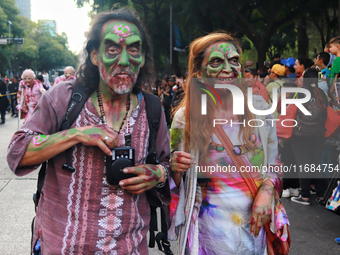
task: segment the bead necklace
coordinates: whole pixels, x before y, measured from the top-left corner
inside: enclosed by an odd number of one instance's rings
[[[102,98],[99,88],[97,90],[97,95],[98,103],[100,110],[100,115],[101,113],[100,119],[101,117],[102,124],[106,124],[106,119],[103,105]],[[130,92],[127,97],[126,104],[126,112],[122,122],[118,131],[118,132],[115,130],[118,134],[119,135],[121,131],[129,112],[130,108]]]

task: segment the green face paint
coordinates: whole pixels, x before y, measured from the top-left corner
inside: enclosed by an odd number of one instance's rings
[[[241,65],[239,62],[239,54],[236,47],[233,44],[224,42],[219,42],[212,45],[208,50],[206,57],[202,64],[203,70],[203,75],[202,73],[203,78],[218,78],[223,80],[226,78],[234,78],[238,77],[241,72]]]
[[[137,80],[140,69],[144,61],[144,57],[142,54],[142,41],[140,33],[137,27],[132,23],[121,21],[108,23],[103,27],[103,36],[100,48],[99,61],[99,68],[102,81],[116,94],[126,94],[130,92]]]
[[[33,138],[33,144],[37,146],[41,144],[47,140],[49,136],[45,135],[38,135],[34,137]]]

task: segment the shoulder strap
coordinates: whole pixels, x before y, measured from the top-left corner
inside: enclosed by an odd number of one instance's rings
[[[281,83],[280,85],[280,83],[276,81],[274,82],[278,84],[281,89],[282,85]]]
[[[76,80],[72,88],[72,93],[64,119],[61,126],[60,131],[69,129],[77,118],[84,106],[84,105],[93,91],[93,90],[86,89],[85,86],[81,85]],[[62,169],[72,172],[76,171],[75,170],[69,163],[69,151],[66,151],[66,162],[62,165]]]
[[[146,193],[151,212],[149,233],[150,233],[149,243],[149,247],[151,248],[155,247],[155,241],[157,241],[158,249],[167,255],[173,255],[173,254],[170,248],[170,243],[168,240],[167,231],[168,229],[166,219],[166,213],[159,198],[148,191]],[[155,148],[155,143],[160,123],[161,114],[162,106],[159,98],[154,95],[147,92],[143,91],[144,101],[145,99],[145,105],[149,127],[150,132],[149,139],[149,143],[148,154],[147,158],[146,163],[151,164],[159,164],[159,162]],[[155,231],[158,231],[157,211],[156,210],[159,206],[161,214],[161,232],[158,233],[155,238]]]
[[[143,94],[145,102],[145,106],[147,114],[148,121],[150,133],[149,140],[148,156],[146,162],[150,164],[157,164],[159,163],[156,152],[155,147],[155,143],[160,123],[161,113],[161,108],[162,110],[160,99],[154,95],[151,94],[147,92],[143,91]]]
[[[72,88],[72,93],[68,106],[65,117],[63,121],[61,126],[60,131],[63,130],[69,129],[78,116],[84,106],[85,103],[93,91],[89,90],[85,90],[87,89],[82,85],[75,81]]]
[[[256,195],[258,190],[255,182],[250,173],[244,171],[240,171],[241,167],[241,166],[245,166],[245,164],[241,157],[234,155],[233,150],[233,145],[229,138],[226,134],[222,127],[218,124],[215,128],[215,133],[218,138],[227,152],[234,164],[239,171],[242,177],[248,186],[254,198]]]
[[[93,90],[88,90],[82,85],[75,81],[72,88],[72,93],[71,98],[69,102],[65,117],[59,131],[69,129],[79,114],[88,98],[91,94]],[[37,187],[37,191],[33,198],[36,207],[37,207],[42,190],[44,182],[46,172],[47,164],[49,162],[45,161],[42,165],[39,171],[38,178]],[[69,165],[69,154],[70,153],[66,152],[66,163],[63,164],[62,169],[73,172],[75,169]]]

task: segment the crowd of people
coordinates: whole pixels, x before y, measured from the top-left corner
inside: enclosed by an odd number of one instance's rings
[[[75,71],[72,66],[69,66],[64,69],[64,74],[56,78],[54,82],[50,82],[48,74],[39,72],[37,77],[33,70],[29,69],[24,70],[21,76],[14,75],[13,78],[9,78],[6,76],[2,80],[0,74],[0,106],[1,120],[0,124],[5,124],[5,118],[7,112],[11,112],[11,117],[19,117],[19,111],[20,113],[20,118],[26,121],[30,117],[38,102],[42,94],[60,82],[65,81],[70,79],[74,79]]]
[[[64,75],[57,79],[53,89],[44,86],[44,76],[35,77],[33,70],[25,70],[19,83],[17,77],[11,92],[17,90],[18,107],[13,106],[12,115],[17,116],[16,108],[26,115],[24,126],[14,134],[9,146],[7,160],[11,170],[17,175],[21,176],[36,170],[40,164],[48,161],[43,188],[38,203],[31,248],[34,254],[63,254],[67,253],[92,254],[148,254],[146,235],[149,229],[150,215],[148,196],[156,197],[162,204],[169,205],[171,226],[168,232],[169,239],[179,240],[179,254],[278,254],[288,254],[290,241],[288,217],[279,196],[290,197],[292,201],[304,205],[309,205],[311,188],[315,188],[318,201],[322,201],[327,183],[327,175],[316,178],[302,174],[297,178],[282,178],[281,165],[322,164],[323,154],[330,149],[333,156],[330,160],[337,165],[337,137],[325,143],[325,124],[328,104],[339,105],[336,83],[340,69],[340,37],[333,38],[325,49],[315,57],[314,62],[307,58],[277,57],[257,71],[248,60],[243,68],[241,63],[242,49],[237,40],[226,33],[216,32],[196,39],[190,44],[187,73],[183,76],[167,75],[155,83],[150,45],[145,31],[131,10],[121,9],[109,13],[99,13],[92,25],[84,51],[86,58],[77,71],[69,67],[65,69]],[[270,121],[281,117],[281,90],[285,87],[305,88],[312,96],[306,104],[313,109],[310,130],[296,128],[288,140],[279,139],[275,125],[269,125]],[[213,124],[216,119],[227,119],[234,123],[248,123],[255,118],[246,100],[242,101],[243,115],[234,115],[234,101],[231,91],[223,88],[214,88],[215,84],[232,85],[247,95],[247,88],[252,88],[252,102],[257,110],[275,109],[274,113],[259,117],[265,126]],[[147,104],[150,95],[143,91],[147,84],[156,84],[151,91],[160,98],[160,114],[157,119],[148,120],[151,109]],[[68,104],[75,95],[73,88],[84,88],[79,101],[84,101],[73,121],[63,130],[64,118],[76,108]],[[201,100],[207,94],[217,96],[218,100],[206,100],[207,114],[203,114]],[[305,97],[300,93],[287,93],[285,97],[300,99]],[[199,171],[211,167],[230,170],[225,172]],[[254,167],[260,170],[247,173],[239,170]],[[117,172],[120,179],[112,181],[109,175]],[[300,126],[307,120],[297,112]],[[274,171],[264,171],[263,166],[271,166]],[[153,137],[152,129],[157,127],[157,136]],[[7,93],[2,87],[0,82],[0,94]],[[154,149],[150,154],[149,147]],[[277,241],[272,242],[270,236]]]

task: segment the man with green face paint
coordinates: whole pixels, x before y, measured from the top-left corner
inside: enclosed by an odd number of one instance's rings
[[[31,118],[14,136],[10,144],[7,158],[10,168],[18,175],[24,175],[36,169],[42,162],[49,160],[44,184],[38,206],[34,229],[33,248],[39,241],[44,254],[148,254],[146,235],[149,228],[150,211],[145,191],[152,189],[152,193],[160,198],[163,203],[169,203],[171,198],[167,179],[170,149],[164,113],[162,113],[155,146],[159,161],[158,165],[146,164],[150,136],[144,99],[140,85],[151,82],[153,72],[149,48],[145,33],[134,15],[129,10],[118,10],[114,12],[99,14],[88,35],[88,40],[85,50],[86,60],[80,67],[74,80],[62,82],[43,96]],[[106,160],[115,148],[129,146],[125,135],[131,136],[131,147],[135,147],[135,167],[124,167],[124,173],[135,174],[135,177],[121,180],[118,185],[112,184],[106,177],[106,171],[113,171],[110,167],[106,168]],[[74,83],[93,91],[76,120],[68,130],[58,132],[66,112]],[[67,171],[62,168],[67,153],[74,172]]]

